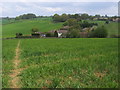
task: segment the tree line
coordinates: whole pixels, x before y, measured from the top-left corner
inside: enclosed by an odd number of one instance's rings
[[[16,20],[25,19],[29,19],[36,18],[36,15],[31,13],[27,14],[25,14],[18,16],[15,18]]]
[[[29,14],[25,14],[15,17],[15,20],[26,19],[27,19],[40,18],[44,18],[51,17],[53,16],[36,16],[36,15],[32,13],[27,13]]]
[[[72,18],[76,19],[77,21],[84,20],[92,17],[87,14],[80,14],[82,15],[76,14],[61,14],[63,15],[54,14],[53,17],[53,21],[56,22],[64,22],[69,19]]]
[[[98,15],[92,16],[85,13],[83,14],[61,14],[63,15],[54,14],[52,17],[51,15],[53,22],[57,23],[58,22],[64,22],[63,25],[63,26],[67,26],[70,27],[66,30],[68,30],[68,33],[66,35],[67,38],[79,38],[80,36],[80,32],[84,32],[83,29],[86,28],[90,28],[94,26],[97,26],[97,28],[95,29],[93,29],[89,31],[87,31],[88,35],[88,37],[92,37],[103,38],[107,37],[108,33],[104,26],[98,27],[98,25],[97,23],[91,23],[87,21],[88,19],[91,20],[89,19],[93,20],[93,18],[99,18],[103,16]],[[37,16],[34,14],[25,14],[21,15],[15,18],[19,20],[20,19],[24,19],[39,18],[43,18],[43,16]],[[51,36],[57,36],[57,32],[55,32],[55,35],[53,35],[50,33],[46,33],[46,36],[50,37]],[[36,32],[40,30],[37,29],[33,29],[32,32]],[[110,22],[106,21],[106,25],[107,24]],[[117,18],[116,16],[114,17],[110,17],[113,18]],[[108,17],[109,18],[106,14],[105,17]],[[20,35],[22,34],[18,34],[16,35]]]
[[[69,19],[66,21],[65,22],[63,25],[65,26],[69,26],[68,32],[66,36],[66,37],[71,38],[79,38],[80,36],[80,32],[85,32],[81,29],[86,28],[90,28],[94,26],[98,26],[98,24],[96,23],[90,23],[86,21],[82,21],[78,22],[77,19],[72,18],[70,19]],[[95,37],[99,38],[103,38],[107,37],[108,33],[104,26],[99,27],[101,26],[99,26],[97,29],[93,29],[90,31],[86,33],[88,33],[88,37],[92,38]]]

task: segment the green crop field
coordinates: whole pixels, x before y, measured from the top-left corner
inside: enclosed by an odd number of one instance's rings
[[[14,60],[15,50],[19,42],[20,42],[19,51],[20,56],[16,58],[20,60],[20,62],[17,69],[21,69],[21,72],[17,75],[17,79],[19,78],[18,82],[21,87],[24,88],[64,88],[62,87],[69,88],[117,88],[118,86],[118,39],[112,38],[90,38],[84,39],[86,38],[71,39],[65,38],[67,39],[61,39],[55,38],[57,39],[23,39],[7,40],[3,40],[3,70],[3,87],[10,87],[11,83],[9,82],[12,80],[9,74],[13,73],[12,72],[11,70],[15,71],[14,64],[12,64],[16,61]]]
[[[13,69],[13,65],[14,66],[12,62],[14,58],[15,54],[15,49],[17,45],[18,41],[19,40],[6,40],[2,42],[2,46],[3,44],[2,49],[2,64],[3,62],[2,66],[3,70],[2,71],[3,77],[2,75],[2,80],[3,82],[2,83],[4,88],[6,88],[10,86],[10,83],[8,82],[10,78],[9,75],[10,74],[12,69]]]
[[[13,87],[18,88],[22,87],[23,88],[65,88],[114,88],[118,87],[118,53],[118,39],[112,38],[76,38],[78,39],[72,38],[73,39],[65,38],[44,39],[40,38],[42,39],[21,39],[7,40],[3,40],[3,52],[2,56],[3,60],[3,74],[2,72],[3,81],[2,79],[3,84],[3,88],[9,88]],[[10,37],[15,37],[16,32],[17,33],[23,33],[23,35],[27,35],[31,34],[31,29],[34,28],[38,28],[40,32],[46,32],[52,30],[58,29],[63,26],[61,25],[64,23],[54,23],[52,22],[52,18],[35,18],[37,19],[26,20],[22,20],[18,21],[11,19],[13,20],[3,20],[3,22],[0,26],[2,32],[2,36],[3,38]],[[104,21],[88,21],[98,23],[99,26],[104,25],[107,30],[109,35],[107,36],[118,34],[118,23],[114,22],[107,24],[106,25]]]
[[[3,25],[13,23],[17,22],[14,20],[16,19],[0,19],[0,23],[1,21]]]
[[[40,32],[46,32],[47,31],[59,29],[62,25],[62,23],[53,23],[51,19],[52,18],[39,18],[30,20],[25,20],[15,21],[15,22],[3,25],[2,26],[2,30],[3,34],[2,32],[3,38],[8,37],[15,37],[16,33],[23,33],[23,35],[27,35],[28,33],[28,35],[32,33],[31,32],[32,28],[38,28]]]

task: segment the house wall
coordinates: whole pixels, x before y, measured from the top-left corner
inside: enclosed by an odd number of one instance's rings
[[[58,37],[61,37],[62,35],[62,33],[58,33]]]

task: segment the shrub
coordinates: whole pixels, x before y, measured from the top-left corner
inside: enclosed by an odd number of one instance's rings
[[[63,22],[63,26],[67,26],[68,25],[67,20],[64,24]]]
[[[38,32],[40,30],[37,28],[32,28],[32,33]]]
[[[111,38],[120,38],[120,35],[110,35]]]
[[[80,31],[78,30],[72,30],[68,32],[66,36],[68,38],[79,38],[80,36]]]
[[[83,28],[90,27],[91,27],[95,25],[95,26],[99,26],[98,25],[97,23],[90,23],[86,21],[85,21],[79,25]]]
[[[78,24],[77,20],[73,18],[69,19],[66,21],[66,22],[68,26],[73,26]]]
[[[46,33],[46,37],[53,37],[55,35],[52,33]]]
[[[22,19],[29,19],[36,18],[36,15],[31,13],[27,13],[29,14],[24,14],[17,17],[16,18],[17,20]]]
[[[109,21],[104,22],[107,24],[109,24]]]
[[[16,33],[16,37],[22,37],[23,34],[21,33]]]
[[[107,37],[108,33],[106,29],[105,30],[104,26],[101,27],[99,27],[96,29],[91,31],[89,37],[104,38]]]

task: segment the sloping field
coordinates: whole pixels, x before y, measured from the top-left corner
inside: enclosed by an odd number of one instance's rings
[[[39,19],[38,17],[38,19],[28,20],[22,20],[18,22],[19,21],[12,23],[3,25],[2,27],[3,35],[2,33],[3,37],[15,37],[16,33],[23,33],[24,35],[31,34],[31,29],[34,28],[38,28],[40,32],[44,32],[52,30],[59,29],[62,25],[62,23],[53,23],[50,18],[46,19],[48,18],[43,19],[45,18],[41,19],[43,18]]]
[[[114,22],[113,22],[109,24],[104,25],[106,26],[104,27],[108,30],[108,34],[111,35],[118,35],[118,32],[120,32],[119,28],[120,30],[119,26],[120,28],[120,23]]]
[[[109,24],[105,24],[105,21],[88,21],[91,22],[98,23],[99,27],[100,26],[104,25],[108,32],[108,37],[112,35],[118,35],[118,33],[119,31],[120,33],[119,28],[120,25],[117,24],[120,24],[120,23],[114,22],[110,22]]]
[[[64,88],[62,87],[69,88],[113,88],[118,87],[118,39],[111,38],[107,39],[109,38],[84,39],[80,38],[82,39],[29,39],[7,40],[3,40],[3,66],[3,87],[12,87],[10,86],[14,84],[9,82],[12,80],[10,74],[14,74],[16,70],[20,70],[21,70],[17,76],[15,78],[19,79],[19,81],[15,81],[16,85],[19,83],[19,86],[15,86],[19,88],[21,87],[26,88]],[[18,44],[19,46],[19,56],[16,58],[21,62],[17,64],[17,65],[17,69],[15,67],[15,62],[14,58],[17,54],[17,52],[15,56],[15,52],[17,48],[18,50]]]

